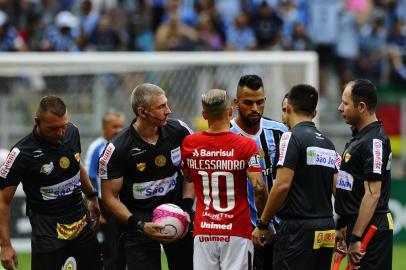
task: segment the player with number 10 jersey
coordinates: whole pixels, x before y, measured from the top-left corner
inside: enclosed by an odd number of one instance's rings
[[[195,236],[202,235],[216,235],[237,236],[250,239],[252,229],[247,198],[247,172],[261,172],[259,161],[258,149],[254,140],[233,134],[229,131],[221,132],[212,132],[205,131],[185,137],[181,151],[184,170],[187,170],[192,177],[196,193],[196,215],[194,225],[194,232]]]

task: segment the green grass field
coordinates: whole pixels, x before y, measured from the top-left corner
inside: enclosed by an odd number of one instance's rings
[[[406,259],[405,255],[406,253],[406,245],[395,245],[394,247],[393,262],[393,270],[402,270],[406,269]],[[30,270],[30,254],[24,253],[26,254],[19,254],[19,268],[17,269],[24,270]],[[165,258],[163,254],[162,259],[162,268],[163,270],[167,270],[166,258]],[[341,269],[344,270],[345,266],[343,262],[343,265]],[[0,266],[0,270],[4,270],[5,269]]]

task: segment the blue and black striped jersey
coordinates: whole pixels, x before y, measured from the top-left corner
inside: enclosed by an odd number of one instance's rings
[[[262,170],[263,178],[269,192],[271,188],[276,175],[276,166],[279,154],[279,142],[282,134],[288,130],[286,126],[279,122],[263,117],[260,121],[260,128],[256,135],[249,134],[244,131],[236,124],[235,119],[231,120],[231,132],[250,138],[254,139],[260,151],[260,162]],[[248,196],[250,208],[251,221],[254,226],[256,224],[257,216],[257,211],[255,205],[253,188],[251,182],[248,180]]]

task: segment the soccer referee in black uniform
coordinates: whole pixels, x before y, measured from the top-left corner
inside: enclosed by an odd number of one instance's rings
[[[194,193],[193,184],[184,181],[180,168],[181,155],[180,148],[183,139],[192,132],[182,121],[168,118],[170,111],[164,91],[156,85],[144,83],[137,86],[133,91],[131,97],[131,104],[136,117],[129,126],[121,131],[112,142],[108,143],[99,161],[99,175],[102,181],[102,196],[107,207],[119,220],[128,225],[123,238],[125,248],[126,266],[128,270],[161,270],[161,252],[160,243],[162,243],[168,260],[169,269],[176,270],[193,269],[193,239],[191,234],[176,242],[172,235],[161,233],[162,226],[151,222],[154,208],[164,203],[176,203],[189,213],[193,204]]]
[[[332,205],[331,199],[333,194],[334,178],[338,172],[336,163],[337,155],[333,143],[318,130],[312,120],[316,114],[316,107],[318,99],[318,92],[310,85],[295,85],[288,94],[286,112],[286,121],[291,130],[283,134],[280,142],[278,166],[276,179],[269,195],[266,206],[253,234],[253,240],[256,245],[260,245],[266,242],[268,222],[277,212],[281,220],[276,235],[273,262],[273,269],[301,269],[316,270],[329,269],[333,252],[335,235]]]
[[[15,251],[11,245],[8,226],[10,216],[9,206],[18,185],[21,181],[26,196],[27,212],[32,227],[31,242],[32,256],[31,269],[38,270],[60,270],[69,256],[76,261],[78,269],[101,269],[101,257],[99,245],[92,227],[97,223],[100,211],[97,199],[97,193],[93,188],[84,168],[80,163],[81,144],[78,129],[68,121],[67,109],[63,101],[55,96],[47,96],[41,99],[36,113],[34,130],[17,143],[12,149],[5,163],[0,169],[0,229],[1,263],[7,270],[14,269],[18,263]],[[87,196],[90,215],[87,210],[82,196],[82,191]]]
[[[339,229],[346,227],[348,254],[354,262],[359,262],[361,268],[370,270],[377,269],[392,269],[393,229],[393,221],[388,205],[390,194],[390,185],[391,177],[390,170],[392,157],[390,142],[384,130],[381,122],[377,120],[375,110],[377,103],[377,93],[373,84],[369,80],[358,79],[347,84],[342,95],[342,101],[338,109],[346,123],[351,125],[353,129],[353,136],[346,146],[343,154],[339,176],[337,180],[336,191],[335,210],[340,216],[337,224]],[[370,242],[364,256],[360,251],[361,240],[371,223],[378,227],[378,231]],[[343,234],[338,230],[337,235],[338,245],[345,248]]]

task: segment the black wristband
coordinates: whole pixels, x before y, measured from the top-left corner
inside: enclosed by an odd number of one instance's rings
[[[137,219],[135,215],[131,215],[128,219],[127,221],[127,225],[128,229],[132,229],[135,228],[138,232],[143,233],[144,231],[145,222],[138,219]]]
[[[86,194],[86,198],[89,199],[91,199],[98,196],[98,192],[96,191],[94,191],[88,194]]]
[[[183,210],[187,212],[193,208],[194,200],[195,199],[189,198],[183,198],[179,205]]]
[[[269,224],[266,224],[262,223],[261,219],[257,219],[256,223],[256,227],[261,230],[264,230],[269,228]]]
[[[354,243],[360,241],[362,241],[362,237],[354,235],[355,234],[350,234],[348,238],[349,243]]]

